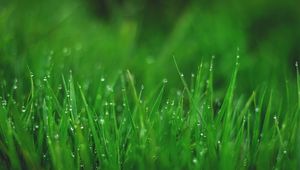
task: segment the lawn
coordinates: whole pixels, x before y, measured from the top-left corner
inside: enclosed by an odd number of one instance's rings
[[[284,2],[240,1],[231,0],[227,3],[189,0],[185,1],[168,0],[163,2],[156,0],[127,1],[89,0],[84,1],[74,0],[37,0],[19,1],[1,0],[0,5],[0,169],[253,169],[298,169],[300,165],[300,82],[299,67],[300,13],[297,7],[299,3],[288,0]]]

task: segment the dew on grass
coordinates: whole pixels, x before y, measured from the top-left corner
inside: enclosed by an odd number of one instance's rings
[[[30,77],[33,78],[34,76],[34,75],[31,71],[30,73]]]
[[[106,79],[102,77],[100,80],[102,82],[106,81],[104,80]]]
[[[55,134],[54,137],[54,139],[58,140],[59,138],[59,134]]]
[[[39,125],[35,125],[35,129],[38,129],[39,127]]]
[[[192,162],[195,164],[199,161],[195,158],[193,158]]]
[[[182,73],[179,75],[182,77],[184,77],[184,74]]]
[[[46,75],[43,79],[44,82],[47,82],[47,78]]]
[[[246,157],[243,161],[243,165],[245,168],[248,164],[248,161]]]
[[[211,63],[209,70],[211,73],[213,70],[213,65]]]
[[[202,156],[207,152],[207,148],[205,148],[200,152],[200,156]]]
[[[112,86],[108,85],[107,84],[106,88],[108,92],[113,92],[113,90]]]
[[[102,117],[99,121],[102,126],[104,123],[104,119]]]
[[[2,102],[1,102],[3,107],[7,105],[7,101],[4,99],[3,98]]]
[[[67,55],[70,55],[71,54],[71,50],[69,48],[65,47],[63,49],[63,53]]]
[[[73,152],[71,152],[71,157],[74,158],[75,158],[75,156]]]
[[[107,112],[106,110],[105,115],[108,116],[109,114],[108,110]]]
[[[219,139],[217,142],[220,146],[221,142]]]
[[[62,85],[60,83],[58,86],[58,90],[62,90]]]
[[[277,116],[275,116],[272,118],[276,121],[278,119]]]
[[[26,110],[25,106],[22,106],[21,112],[24,113],[26,112]]]
[[[247,122],[246,121],[246,117],[244,115],[243,119],[243,123]]]
[[[298,61],[296,61],[295,65],[298,69]]]
[[[287,150],[284,150],[283,153],[286,154],[287,154]]]
[[[256,114],[257,113],[259,112],[259,108],[257,106],[255,109]]]
[[[194,72],[193,74],[192,72],[191,77],[194,78],[195,76]]]
[[[169,82],[168,81],[165,77],[163,80],[164,85],[165,84]]]
[[[81,130],[84,129],[84,126],[81,126],[80,128]]]

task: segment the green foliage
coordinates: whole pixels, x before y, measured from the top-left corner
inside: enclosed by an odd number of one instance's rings
[[[300,165],[299,138],[300,106],[300,81],[298,64],[294,65],[299,57],[300,15],[297,2],[289,0],[283,2],[241,1],[232,0],[223,2],[189,0],[185,1],[172,0],[164,1],[154,0],[126,1],[90,0],[86,1],[72,0],[50,0],[46,1],[34,0],[23,1],[17,0],[2,0],[0,4],[0,158],[0,169],[297,169]]]
[[[152,91],[152,95],[147,95],[142,92],[145,87],[137,88],[133,76],[129,72],[120,74],[114,82],[107,82],[104,78],[87,85],[83,82],[78,82],[72,78],[72,73],[66,81],[63,77],[60,81],[64,85],[54,86],[51,79],[46,77],[42,80],[31,75],[32,83],[31,91],[28,95],[18,89],[18,82],[11,90],[3,92],[1,111],[0,136],[1,166],[5,169],[54,169],[93,169],[97,168],[110,169],[245,169],[253,168],[262,169],[296,169],[299,160],[297,151],[299,118],[299,103],[290,100],[290,107],[284,107],[282,99],[277,106],[273,100],[278,100],[272,91],[267,88],[256,89],[250,96],[235,96],[235,90],[239,63],[238,59],[225,98],[221,101],[215,101],[213,86],[213,61],[209,67],[205,67],[201,64],[196,76],[192,76],[193,85],[188,85],[183,74],[179,70],[177,63],[178,72],[183,84],[183,89],[176,94],[167,96],[164,89],[169,87],[165,79],[158,85],[157,90]],[[21,99],[15,99],[16,96],[25,96]]]

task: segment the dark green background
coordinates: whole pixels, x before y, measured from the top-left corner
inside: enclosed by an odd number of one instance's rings
[[[1,0],[0,5],[0,76],[2,80],[11,84],[14,78],[29,81],[29,68],[38,77],[42,78],[46,75],[50,75],[60,81],[61,74],[68,74],[71,69],[77,81],[84,80],[92,83],[99,79],[101,75],[111,78],[122,70],[128,69],[136,76],[137,82],[151,88],[163,79],[167,78],[172,87],[182,87],[172,57],[175,56],[180,68],[187,77],[196,70],[201,61],[209,62],[212,55],[216,56],[214,69],[215,75],[215,88],[221,90],[226,87],[234,66],[237,53],[241,56],[241,64],[239,78],[239,87],[241,91],[249,93],[258,86],[266,82],[274,84],[274,87],[282,88],[286,79],[295,82],[295,62],[300,58],[300,18],[299,1],[292,0],[278,1],[247,0],[214,1],[206,0],[202,1],[184,0],[131,0],[127,1],[91,0],[86,1],[72,0],[33,0],[21,1]]]

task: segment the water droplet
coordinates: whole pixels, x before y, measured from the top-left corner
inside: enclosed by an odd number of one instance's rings
[[[102,77],[100,80],[102,82],[106,81],[104,80],[106,79]]]
[[[184,77],[184,74],[181,73],[180,76],[183,77]]]
[[[243,161],[243,166],[246,167],[248,163],[248,161],[246,157]]]
[[[163,79],[163,83],[165,84],[169,82],[168,81],[165,77],[165,79]]]
[[[38,129],[39,127],[39,125],[35,125],[35,129]]]
[[[295,66],[298,67],[298,61],[296,61]]]
[[[277,116],[274,116],[273,119],[276,120],[277,120]]]
[[[59,138],[59,134],[55,134],[54,137],[54,139],[58,140]]]
[[[66,46],[64,49],[63,47],[63,53],[67,55],[69,55],[71,51],[70,52],[70,48],[69,50]]]
[[[21,110],[23,114],[24,112],[25,114],[26,110],[25,105],[24,107],[23,105]]]
[[[84,126],[81,126],[80,129],[84,129]]]
[[[198,162],[196,158],[193,158],[192,162],[195,164]]]
[[[209,70],[211,73],[213,70],[213,64],[211,64]]]
[[[106,87],[107,91],[112,92],[113,92],[113,88],[111,86],[107,85]]]
[[[284,150],[283,153],[286,154],[287,154],[287,150]]]
[[[259,108],[257,106],[255,109],[256,114],[257,113],[259,112]]]
[[[47,77],[45,76],[43,79],[44,83],[45,82],[47,81]]]
[[[6,106],[7,104],[7,102],[4,98],[2,101],[2,106]]]
[[[104,119],[101,118],[99,121],[102,126],[104,123]]]

